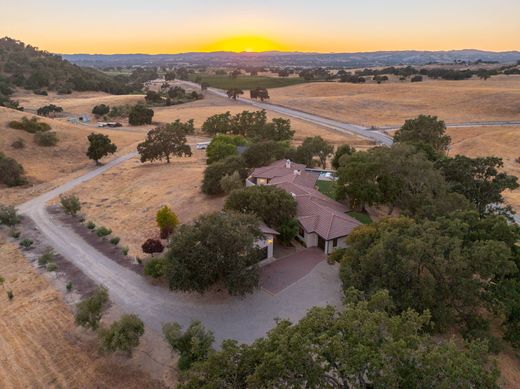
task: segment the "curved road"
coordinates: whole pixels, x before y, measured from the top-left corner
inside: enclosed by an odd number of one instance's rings
[[[164,322],[176,321],[185,327],[193,320],[197,319],[214,332],[217,342],[227,338],[249,343],[262,336],[273,327],[275,318],[285,318],[295,321],[299,320],[313,306],[330,304],[341,305],[341,289],[337,267],[322,262],[308,275],[274,296],[260,290],[244,298],[221,296],[204,296],[172,292],[163,287],[151,285],[145,278],[113,261],[88,244],[78,235],[46,212],[46,202],[75,187],[136,156],[135,152],[118,158],[19,206],[19,211],[32,219],[49,245],[81,269],[83,273],[97,283],[105,285],[109,290],[111,300],[124,312],[138,314],[150,329],[160,332]]]
[[[339,132],[358,135],[367,139],[373,140],[379,144],[390,146],[393,142],[392,137],[384,133],[365,127],[354,124],[347,123],[327,118],[290,108],[270,103],[260,102],[254,100],[238,97],[237,101],[262,109],[275,112],[325,127]],[[213,94],[227,99],[228,97],[225,91],[220,89],[209,87],[207,91]],[[176,81],[176,83],[184,84],[192,88],[200,89],[200,85],[189,81]]]

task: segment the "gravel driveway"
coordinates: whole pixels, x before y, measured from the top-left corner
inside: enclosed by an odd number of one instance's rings
[[[341,289],[337,267],[320,262],[308,276],[296,282],[274,296],[260,290],[242,299],[222,294],[200,295],[171,292],[163,287],[151,285],[145,278],[111,260],[90,245],[77,234],[46,211],[46,203],[53,198],[129,159],[135,157],[135,152],[116,159],[24,204],[19,207],[20,212],[31,218],[50,246],[82,270],[84,274],[99,284],[105,285],[109,290],[111,300],[124,312],[138,314],[149,328],[159,332],[165,322],[176,321],[185,326],[195,319],[202,321],[205,326],[213,331],[218,342],[226,338],[232,338],[242,342],[250,342],[263,335],[274,326],[274,318],[285,318],[296,321],[303,317],[309,308],[318,305],[341,305]]]

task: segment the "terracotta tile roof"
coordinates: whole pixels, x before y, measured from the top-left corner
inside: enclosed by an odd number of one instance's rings
[[[259,227],[260,231],[265,234],[276,235],[280,235],[278,234],[280,233],[266,225],[267,224],[261,223]]]
[[[283,160],[278,160],[267,166],[254,169],[254,170],[250,177],[257,178],[262,178],[272,180],[272,183],[288,182],[293,182],[313,188],[319,175],[315,173],[309,173],[305,171],[305,165]]]
[[[316,233],[326,240],[330,240],[336,238],[345,236],[351,233],[353,229],[361,225],[359,221],[345,214],[349,210],[346,206],[338,202],[323,194],[314,188],[318,175],[311,173],[305,171],[305,166],[300,164],[291,163],[291,169],[287,168],[285,160],[275,162],[268,166],[255,169],[251,177],[271,179],[269,185],[276,186],[292,194],[297,203],[297,219],[303,227],[309,233]],[[301,174],[294,174],[294,170],[299,170]]]
[[[347,210],[343,205],[332,200],[328,201],[323,200],[311,195],[296,195],[295,199],[297,202],[297,218],[305,230],[309,233],[315,232],[323,238],[329,240],[350,234],[352,230],[362,224],[359,221],[345,214]]]
[[[254,170],[252,177],[271,179],[269,185],[276,186],[292,194],[298,205],[296,215],[296,217],[305,230],[309,233],[315,232],[323,238],[329,240],[347,235],[351,233],[353,229],[361,225],[359,221],[345,214],[349,210],[346,206],[333,200],[329,197],[318,191],[314,187],[318,178],[318,174],[310,173],[305,171],[305,166],[300,164],[291,163],[291,169],[287,168],[285,160],[273,162],[271,165],[260,168]],[[301,174],[294,174],[294,170],[299,170]]]

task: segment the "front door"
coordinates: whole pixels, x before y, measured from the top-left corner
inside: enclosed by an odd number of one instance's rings
[[[318,247],[323,250],[325,250],[325,240],[320,236],[318,236]]]

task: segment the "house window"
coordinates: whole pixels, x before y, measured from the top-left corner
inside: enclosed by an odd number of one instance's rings
[[[338,238],[334,238],[336,239],[333,239],[333,248],[336,248],[338,243]]]

